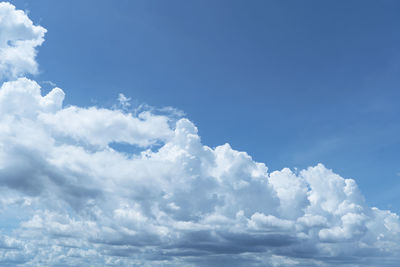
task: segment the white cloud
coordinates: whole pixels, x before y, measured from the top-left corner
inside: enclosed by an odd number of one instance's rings
[[[131,98],[126,97],[124,94],[120,93],[118,96],[118,100],[121,107],[124,109],[128,108],[128,107],[132,105],[130,104]]]
[[[234,150],[227,144],[212,149],[202,144],[196,127],[187,119],[179,119],[173,128],[168,126],[171,122],[168,117],[147,112],[137,117],[123,111],[93,108],[62,107],[63,91],[57,87],[45,96],[41,96],[39,84],[24,77],[15,81],[4,83],[0,90],[0,184],[7,193],[2,196],[3,212],[10,218],[11,206],[13,211],[24,215],[4,238],[18,244],[14,254],[1,254],[0,259],[5,263],[18,261],[33,264],[82,264],[86,261],[95,262],[99,265],[114,264],[121,265],[138,264],[161,265],[167,263],[174,265],[191,264],[195,265],[228,263],[246,266],[266,263],[274,266],[285,265],[316,265],[334,263],[374,264],[386,258],[399,259],[400,223],[396,214],[367,206],[354,180],[342,178],[321,164],[301,171],[297,175],[288,169],[269,173],[265,164],[255,162],[247,153]],[[136,154],[117,152],[109,146],[114,142],[124,142],[142,146]],[[157,151],[147,149],[154,141],[161,145]]]
[[[37,83],[24,77],[2,84],[0,91],[0,214],[3,219],[0,223],[0,265],[26,264],[36,266],[60,265],[177,266],[287,266],[360,265],[397,266],[400,261],[400,223],[397,214],[370,207],[366,204],[354,180],[343,178],[321,164],[295,173],[287,168],[269,173],[265,164],[256,162],[247,153],[234,150],[228,143],[212,149],[202,143],[195,125],[186,118],[176,120],[174,115],[157,115],[148,110],[135,115],[119,110],[90,107],[63,107],[64,92],[57,87],[43,97]],[[115,143],[131,144],[137,147],[134,153],[116,151],[111,145]]]
[[[132,114],[125,114],[120,111],[105,109],[99,109],[94,107],[88,108],[81,108],[73,106],[63,109],[56,113],[45,113],[40,115],[39,119],[56,133],[62,136],[68,137],[90,144],[104,147],[113,142],[118,142],[141,146],[145,147],[166,139],[173,133],[168,125],[168,118],[161,116],[157,116],[147,112],[140,113],[138,117],[133,117]]]
[[[5,2],[0,2],[0,79],[17,77],[27,73],[35,74],[38,70],[38,66],[35,60],[36,54],[36,47],[41,45],[44,40],[44,34],[46,33],[46,29],[40,26],[35,26],[23,11],[19,10],[16,10],[14,6]]]

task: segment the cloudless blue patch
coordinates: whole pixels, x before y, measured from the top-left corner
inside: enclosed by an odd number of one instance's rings
[[[161,148],[163,144],[161,143],[156,143],[148,147],[142,147],[135,145],[128,144],[126,143],[113,142],[109,144],[109,148],[110,147],[116,151],[122,153],[129,155],[137,155],[146,150],[151,150],[149,151],[155,152],[159,150],[159,148]]]

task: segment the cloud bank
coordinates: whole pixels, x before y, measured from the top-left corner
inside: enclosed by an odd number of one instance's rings
[[[400,259],[400,218],[392,212],[367,206],[354,180],[343,178],[321,164],[295,173],[288,168],[270,172],[264,163],[255,162],[247,153],[234,150],[227,144],[212,148],[202,144],[196,126],[188,119],[145,111],[136,115],[128,112],[128,98],[124,96],[122,109],[111,109],[92,107],[63,106],[64,92],[57,87],[43,97],[38,83],[19,75],[37,72],[35,47],[41,44],[46,30],[39,26],[34,26],[25,13],[6,3],[0,3],[0,75],[9,79],[0,89],[0,265],[14,265],[133,266],[328,266],[347,265],[398,266]],[[123,144],[126,148],[118,150],[113,144]]]

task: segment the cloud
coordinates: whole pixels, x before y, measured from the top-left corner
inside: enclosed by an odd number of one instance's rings
[[[95,261],[100,265],[150,264],[201,265],[206,261],[213,266],[233,261],[244,266],[267,263],[272,266],[301,264],[312,265],[335,263],[373,264],[389,257],[398,259],[400,224],[396,214],[367,206],[354,180],[342,178],[321,164],[296,173],[287,168],[269,173],[265,164],[256,162],[246,153],[234,150],[227,144],[213,148],[203,145],[194,124],[186,118],[178,120],[172,128],[170,117],[146,112],[137,116],[122,111],[94,108],[62,107],[63,91],[58,88],[41,97],[39,84],[25,78],[4,83],[0,90],[0,182],[3,192],[3,215],[12,212],[24,214],[4,236],[3,240],[14,240],[13,256],[3,255],[3,263],[21,261],[31,264],[82,264]],[[119,152],[111,148],[113,142],[123,142],[136,145],[139,150]],[[153,142],[159,143],[159,148],[151,149]],[[4,244],[0,250],[9,250]]]
[[[142,266],[291,266],[355,265],[366,266],[397,266],[400,261],[400,224],[398,215],[386,210],[381,210],[367,205],[354,180],[343,178],[321,164],[295,173],[288,168],[270,172],[264,163],[255,162],[246,152],[237,151],[227,144],[212,148],[202,143],[196,126],[189,119],[146,111],[132,114],[124,110],[91,107],[63,106],[64,91],[57,87],[42,97],[40,86],[34,81],[24,77],[3,83],[0,89],[0,211],[0,265],[14,265],[21,264],[45,266],[51,265]],[[132,149],[120,151],[113,148],[114,143],[130,144]],[[9,4],[0,4],[13,10]]]
[[[129,106],[131,106],[130,102],[131,100],[132,99],[127,97],[123,94],[121,92],[118,96],[118,100],[120,105],[123,109],[129,108]]]
[[[41,45],[43,42],[46,29],[40,26],[35,26],[24,12],[16,9],[13,5],[5,2],[0,2],[0,79],[18,77],[27,73],[35,74],[38,70],[38,65],[35,60],[36,54],[36,47]]]

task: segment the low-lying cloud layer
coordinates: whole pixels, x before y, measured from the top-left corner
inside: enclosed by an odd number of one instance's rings
[[[396,214],[367,206],[354,180],[342,178],[321,164],[295,173],[289,169],[269,172],[265,164],[256,162],[246,153],[234,150],[227,144],[213,148],[202,144],[196,126],[186,118],[177,119],[167,115],[156,115],[148,111],[135,115],[127,112],[127,104],[121,109],[108,109],[93,107],[63,107],[64,92],[57,87],[43,97],[37,82],[26,78],[11,79],[0,87],[0,265],[28,264],[33,265],[85,265],[194,266],[212,265],[217,266],[314,266],[350,264],[359,265],[399,266],[400,222]],[[34,48],[42,42],[45,29],[32,23],[26,15],[9,4],[0,2],[0,76],[5,77],[16,77],[25,72],[34,72],[37,68]],[[128,144],[122,152],[112,148],[115,143]]]

